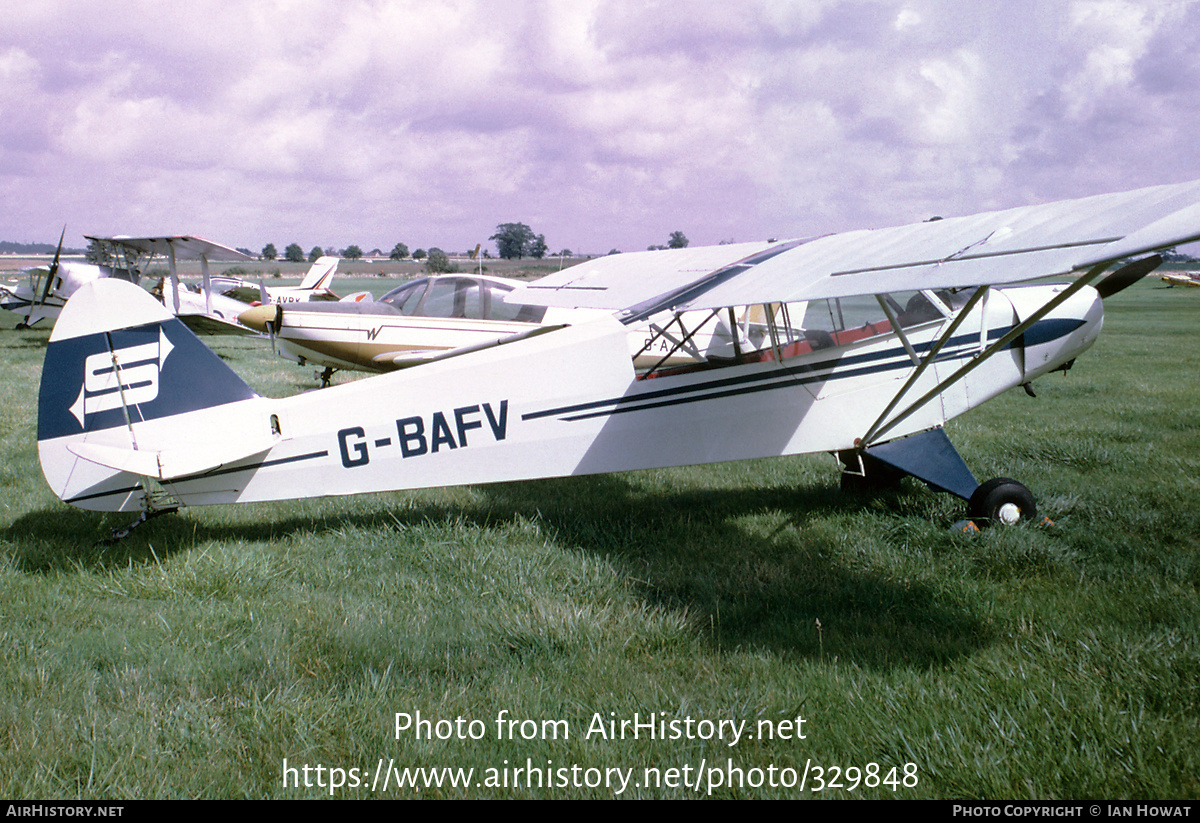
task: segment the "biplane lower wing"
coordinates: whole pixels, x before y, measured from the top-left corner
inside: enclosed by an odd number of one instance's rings
[[[886,256],[841,252],[818,286],[803,264],[790,291],[774,291],[757,268],[777,265],[812,244],[797,242],[686,255],[687,264],[715,270],[682,272],[666,297],[641,288],[641,308],[437,358],[404,370],[283,399],[260,398],[142,290],[103,280],[81,291],[66,307],[48,346],[39,403],[39,455],[45,476],[59,498],[85,509],[150,511],[168,507],[320,496],[599,473],[816,452],[837,453],[851,478],[882,465],[966,498],[981,516],[1013,521],[1032,513],[1032,495],[1011,481],[977,483],[942,434],[922,435],[998,394],[1068,365],[1095,341],[1103,321],[1103,299],[1158,264],[1154,257],[1132,263],[1092,288],[1109,264],[1097,241],[1071,257],[1085,272],[1065,285],[998,286],[989,280],[932,280],[959,288],[921,289],[902,302],[888,291],[922,272],[883,277],[868,302],[880,317],[824,329],[808,327],[808,315],[789,317],[783,297],[836,292],[846,270],[881,265]],[[760,342],[693,366],[635,370],[628,341],[628,318],[673,304],[676,321],[743,281],[763,306],[727,319],[747,331],[761,320]],[[1072,223],[1069,205],[1041,211],[1067,227],[1057,248],[1069,248],[1105,212],[1107,249],[1170,245],[1200,235],[1200,219],[1181,192],[1200,203],[1200,185],[1108,200],[1109,212],[1091,200]],[[1001,285],[1044,275],[1038,256],[1006,255],[1017,270],[995,278]],[[983,246],[1000,240],[995,218],[976,223],[986,234],[974,243],[956,229],[955,240],[984,260]],[[679,270],[677,261],[628,255],[635,274],[641,259]],[[1012,213],[1001,222],[1023,233],[1024,219]],[[682,346],[691,334],[680,323],[675,335]],[[946,267],[974,279],[973,269]],[[1124,213],[1135,205],[1140,222]]]

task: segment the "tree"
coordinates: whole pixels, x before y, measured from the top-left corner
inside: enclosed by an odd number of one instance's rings
[[[296,243],[292,243],[285,248],[285,259],[289,262],[304,262],[305,256],[302,247]]]
[[[442,250],[436,247],[429,249],[428,258],[425,264],[426,270],[433,274],[452,273],[458,271],[458,267],[451,263],[447,254]]]
[[[544,235],[540,234],[533,239],[530,245],[529,252],[532,257],[539,260],[544,258],[548,250]]]
[[[413,252],[412,256],[414,260],[423,260],[427,256],[427,252],[423,249],[419,248]]]
[[[396,244],[389,255],[390,259],[398,261],[407,258],[409,255],[409,250],[405,243],[400,242]]]
[[[528,225],[520,223],[499,224],[496,228],[496,233],[488,239],[496,241],[499,255],[502,259],[520,259],[530,253],[531,247],[535,239],[532,230]]]
[[[318,246],[314,246],[312,250],[309,252],[308,259],[310,263],[314,262],[324,255],[325,257],[325,253],[322,248]]]
[[[261,253],[262,258],[266,260],[275,260],[278,256],[277,250],[273,243],[268,243],[263,249]]]
[[[363,252],[361,248],[356,245],[349,245],[344,252],[344,256],[346,259],[355,260],[362,258]]]
[[[671,232],[668,248],[674,249],[678,249],[687,247],[689,243],[688,238],[680,231]]]

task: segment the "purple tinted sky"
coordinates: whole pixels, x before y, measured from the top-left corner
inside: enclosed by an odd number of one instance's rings
[[[258,251],[266,243],[390,249],[395,242],[457,250],[485,242],[500,222],[527,222],[556,251],[638,250],[681,230],[696,244],[803,236],[1200,178],[1200,1],[1182,0],[958,0],[634,2],[630,0],[218,2],[8,0],[0,33],[0,240],[52,242],[65,222],[69,243],[82,244],[82,234],[187,233]]]

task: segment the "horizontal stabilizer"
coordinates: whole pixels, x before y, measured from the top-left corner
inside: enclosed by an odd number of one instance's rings
[[[244,459],[256,457],[266,453],[274,445],[274,441],[256,447],[223,454],[209,446],[199,452],[187,449],[141,450],[85,443],[69,443],[66,449],[77,456],[96,464],[121,471],[165,481],[202,474]]]

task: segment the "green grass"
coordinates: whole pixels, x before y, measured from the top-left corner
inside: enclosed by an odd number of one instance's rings
[[[12,798],[322,797],[327,788],[283,788],[283,763],[373,771],[380,758],[402,766],[489,768],[534,766],[642,769],[735,765],[753,782],[758,768],[915,766],[918,784],[815,791],[812,771],[805,789],[722,785],[718,797],[1200,798],[1200,403],[1200,293],[1147,281],[1110,300],[1106,331],[1070,374],[1039,380],[1036,401],[1015,390],[954,422],[949,431],[977,476],[1010,475],[1031,486],[1053,524],[962,535],[950,530],[962,503],[907,481],[903,491],[876,498],[842,497],[832,458],[819,456],[616,475],[276,504],[196,509],[154,520],[115,546],[102,543],[109,529],[130,519],[69,510],[44,485],[35,459],[36,392],[46,332],[0,331],[4,506],[0,533],[0,795]],[[805,718],[804,740],[607,740],[583,737],[596,712],[604,719],[646,718],[747,721]],[[212,344],[260,391],[282,395],[311,387],[311,375],[248,340]],[[507,786],[388,791],[404,797],[612,797],[608,787],[515,787]],[[484,722],[483,740],[426,740],[395,732],[395,713]],[[569,722],[571,738],[497,739],[495,717],[503,710],[509,718]],[[705,797],[685,787],[629,787],[622,797]],[[362,787],[343,787],[334,797],[381,796]]]

